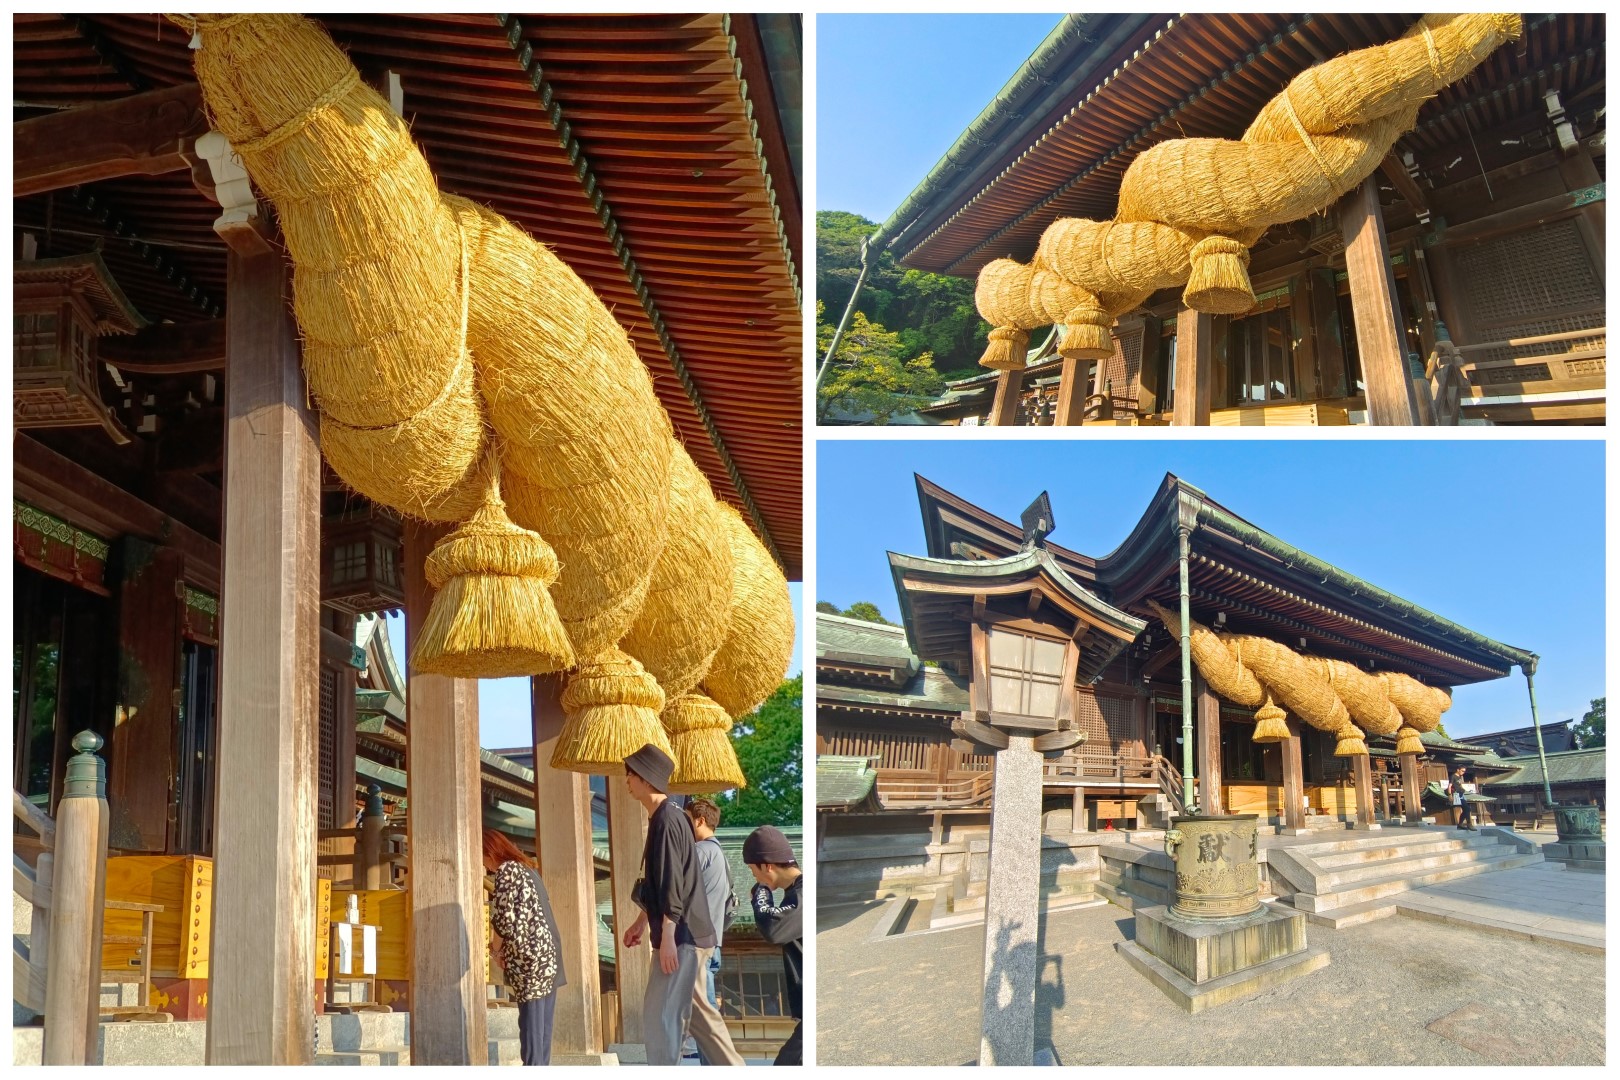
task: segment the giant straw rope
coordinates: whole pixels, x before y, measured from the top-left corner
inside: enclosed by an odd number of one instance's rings
[[[1152,291],[1185,283],[1184,302],[1191,309],[1218,314],[1240,314],[1255,304],[1247,271],[1248,251],[1268,227],[1322,212],[1372,173],[1402,135],[1412,128],[1422,103],[1470,72],[1501,44],[1519,37],[1523,25],[1518,14],[1427,14],[1396,41],[1347,53],[1302,72],[1265,106],[1239,140],[1193,138],[1164,141],[1136,157],[1122,178],[1114,220],[1058,219],[1045,230],[1031,265],[998,258],[981,269],[976,297],[979,312],[993,327],[982,365],[1007,371],[1024,367],[1029,331],[1059,322],[1066,327],[1058,348],[1066,358],[1105,359],[1114,352],[1110,329],[1117,317],[1141,304]]]
[[[1202,677],[1216,694],[1242,707],[1258,707],[1255,741],[1268,742],[1287,738],[1286,712],[1291,712],[1317,729],[1333,733],[1340,739],[1334,753],[1340,757],[1368,753],[1363,734],[1398,735],[1398,753],[1422,752],[1418,734],[1435,730],[1452,701],[1448,690],[1428,686],[1403,673],[1367,673],[1346,662],[1329,658],[1303,657],[1278,642],[1257,635],[1218,632],[1191,619],[1189,631],[1189,652]],[[1151,600],[1146,603],[1175,636],[1181,635],[1181,621],[1176,613]]]
[[[170,16],[193,33],[194,63],[212,125],[228,138],[257,187],[274,203],[293,267],[294,303],[310,390],[319,407],[321,449],[334,469],[357,492],[415,518],[459,524],[427,557],[427,577],[437,591],[410,658],[415,669],[468,679],[573,671],[562,699],[567,718],[552,764],[596,773],[622,771],[622,759],[645,743],[671,748],[660,714],[701,684],[720,655],[748,663],[747,691],[683,724],[724,735],[732,718],[755,707],[784,672],[793,640],[793,619],[782,574],[752,531],[719,501],[677,440],[645,368],[619,323],[583,281],[543,244],[492,211],[441,191],[407,127],[317,24],[296,14]],[[679,766],[685,783],[711,791],[742,782],[728,739],[705,737]],[[745,564],[750,582],[764,575],[772,587],[733,587],[734,568]],[[715,676],[728,688],[739,676],[726,665]],[[739,601],[772,610],[739,612]]]

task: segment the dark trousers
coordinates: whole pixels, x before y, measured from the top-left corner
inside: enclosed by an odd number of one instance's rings
[[[555,992],[533,1000],[518,1003],[518,1016],[522,1065],[549,1066],[553,1027]]]
[[[802,1019],[800,1019],[789,1038],[783,1045],[773,1063],[774,1066],[791,1065],[795,1066],[802,1065]]]
[[[1458,806],[1458,828],[1469,829],[1474,828],[1470,804],[1465,800]]]

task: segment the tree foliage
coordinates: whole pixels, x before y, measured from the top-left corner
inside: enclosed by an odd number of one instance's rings
[[[827,601],[818,601],[815,609],[819,612],[886,625],[897,625],[884,618],[880,610],[874,603],[865,600],[856,602],[845,609],[840,609],[834,604]]]
[[[722,804],[723,822],[726,826],[802,825],[802,791],[803,787],[802,722],[803,673],[782,683],[755,712],[737,720],[730,734],[748,787],[729,793]]]
[[[1591,708],[1583,716],[1581,720],[1574,728],[1572,733],[1576,746],[1581,749],[1605,746],[1605,706],[1606,698],[1591,699]]]
[[[838,418],[836,414],[884,425],[898,413],[911,412],[941,394],[945,382],[934,369],[932,354],[926,352],[908,359],[906,349],[899,336],[870,321],[857,310],[818,393],[818,421]],[[819,349],[824,352],[830,344],[833,328],[824,324],[818,328]]]

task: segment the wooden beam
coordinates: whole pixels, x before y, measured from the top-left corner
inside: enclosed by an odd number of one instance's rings
[[[195,138],[208,130],[198,85],[191,83],[101,102],[14,123],[13,198],[129,175],[158,175],[191,167],[185,155]]]
[[[412,672],[408,676],[407,705],[412,758],[407,776],[408,844],[412,859],[409,899],[411,914],[411,1052],[413,1065],[486,1065],[488,1060],[482,837],[477,681]],[[424,559],[449,527],[408,521],[404,529],[406,645],[412,646],[428,615],[433,591],[425,576]]]
[[[1291,716],[1285,720],[1290,736],[1281,743],[1282,757],[1283,791],[1282,823],[1285,829],[1304,830],[1305,824],[1301,731],[1298,721]]]
[[[1144,415],[1159,412],[1165,382],[1166,352],[1160,319],[1151,315],[1144,317],[1142,335],[1141,356],[1136,397],[1138,411]]]
[[[1369,754],[1360,754],[1353,758],[1353,777],[1357,798],[1356,821],[1359,826],[1368,827],[1375,825]]]
[[[1219,699],[1200,675],[1195,677],[1196,713],[1197,726],[1196,737],[1199,765],[1199,786],[1202,814],[1225,814],[1221,752],[1221,724]]]
[[[1402,801],[1405,819],[1408,824],[1421,824],[1422,815],[1421,788],[1418,774],[1416,753],[1403,753],[1399,755],[1402,783]]]
[[[1379,166],[1379,170],[1405,202],[1415,211],[1421,220],[1425,219],[1431,214],[1427,199],[1418,183],[1407,171],[1405,166],[1393,152],[1388,153]]]
[[[556,993],[553,1041],[554,1064],[560,1055],[596,1055],[603,1051],[599,997],[594,872],[591,832],[591,794],[586,775],[551,768],[550,762],[565,719],[560,700],[565,681],[562,675],[533,677],[531,697],[535,784],[536,850],[558,928],[562,955],[568,959],[567,984]]]
[[[1289,314],[1291,339],[1297,343],[1294,352],[1294,377],[1297,400],[1305,402],[1317,400],[1319,396],[1317,354],[1315,337],[1312,332],[1311,311],[1311,300],[1304,276],[1297,276],[1290,281],[1290,301]]]
[[[100,359],[126,372],[160,375],[215,372],[224,371],[226,364],[226,322],[222,319],[187,323],[152,325],[132,335],[100,338],[98,352]]]
[[[1213,316],[1184,307],[1178,315],[1176,343],[1176,366],[1173,423],[1178,426],[1208,426],[1210,422],[1212,375]]]
[[[1480,240],[1576,215],[1583,206],[1594,205],[1579,191],[1556,195],[1447,227],[1441,236],[1441,242],[1450,245]]]
[[[995,395],[987,422],[988,426],[1011,426],[1015,424],[1023,377],[1023,370],[998,372]]]
[[[1090,362],[1066,357],[1062,361],[1059,389],[1054,416],[1054,426],[1077,426],[1082,424],[1085,399],[1085,365]]]
[[[228,395],[220,688],[212,948],[206,1059],[209,1064],[309,1065],[314,1042],[316,810],[319,606],[319,449],[300,364],[297,332],[285,301],[291,270],[282,256],[247,259],[227,255],[229,349],[235,374]]]
[[[640,910],[632,896],[635,883],[640,876],[648,825],[647,812],[631,797],[623,779],[609,777],[607,783],[607,794],[617,1002],[620,1013],[619,1042],[644,1044],[643,1003],[653,955],[649,947],[627,948],[623,942],[623,933],[635,920]]]
[[[1409,369],[1376,183],[1368,180],[1341,202],[1339,211],[1346,244],[1345,254],[1360,363],[1366,388],[1369,422],[1375,425],[1416,425],[1419,418]]]

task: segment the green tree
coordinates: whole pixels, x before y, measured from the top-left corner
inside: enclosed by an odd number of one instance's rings
[[[875,604],[867,601],[857,601],[842,613],[845,617],[886,625],[896,625],[885,619]]]
[[[944,390],[944,381],[934,369],[932,355],[926,352],[907,360],[901,339],[857,310],[818,393],[818,420],[825,422],[837,412],[885,425],[896,413],[911,412],[939,395]],[[830,344],[833,327],[827,326],[824,339],[817,333],[821,351]]]
[[[1572,732],[1576,747],[1583,749],[1605,746],[1605,706],[1606,698],[1591,699],[1591,708],[1583,716]]]
[[[736,720],[730,735],[748,786],[725,795],[722,820],[726,826],[802,825],[802,717],[803,673],[782,683],[755,712]]]
[[[830,602],[824,600],[816,602],[815,609],[817,612],[835,615],[841,615],[843,614],[838,607]]]

